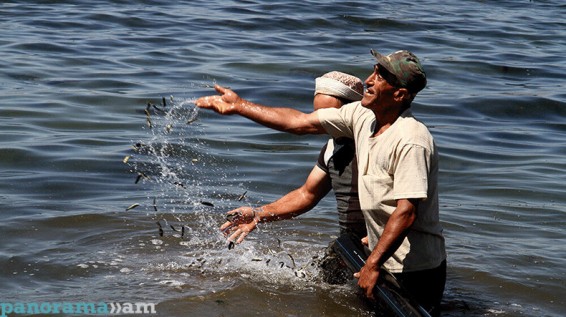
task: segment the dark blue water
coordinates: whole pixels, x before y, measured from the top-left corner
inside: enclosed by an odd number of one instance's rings
[[[441,151],[440,197],[448,251],[448,282],[444,305],[444,316],[563,316],[566,305],[566,202],[565,197],[566,141],[566,5],[561,1],[423,1],[415,2],[335,1],[6,1],[0,4],[0,214],[0,302],[72,301],[155,302],[159,316],[370,316],[357,297],[354,285],[334,286],[321,283],[315,263],[338,230],[331,194],[312,211],[294,220],[261,226],[245,243],[229,251],[217,230],[224,212],[241,205],[256,205],[273,200],[302,184],[326,138],[319,136],[294,136],[272,131],[239,117],[222,117],[193,107],[192,100],[211,93],[214,82],[229,86],[245,98],[266,104],[291,106],[310,112],[315,77],[335,69],[366,78],[373,64],[370,47],[385,53],[409,48],[420,57],[429,77],[429,86],[416,98],[413,112],[430,127]],[[144,112],[149,102],[151,129]]]

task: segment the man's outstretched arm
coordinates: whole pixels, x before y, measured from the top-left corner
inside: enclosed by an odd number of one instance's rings
[[[259,222],[268,222],[293,218],[312,209],[331,189],[331,183],[330,176],[319,167],[315,166],[302,186],[290,192],[276,201],[258,208],[246,207],[241,207],[228,212],[230,219],[219,228],[227,236],[229,241],[234,241],[240,244],[248,234],[256,228]]]
[[[238,114],[265,126],[274,129],[285,132],[296,134],[324,134],[326,132],[320,123],[316,112],[307,114],[291,108],[273,107],[269,107],[251,102],[239,97],[234,91],[215,84],[215,89],[220,95],[201,97],[194,103],[200,108],[211,109],[218,113],[226,115]]]

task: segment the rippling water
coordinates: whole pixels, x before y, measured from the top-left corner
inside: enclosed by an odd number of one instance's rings
[[[386,52],[409,48],[421,58],[429,76],[429,86],[417,97],[414,112],[430,127],[441,151],[441,216],[445,229],[449,256],[448,282],[444,305],[444,316],[562,316],[566,297],[566,213],[564,175],[566,164],[565,6],[562,1],[420,1],[416,3],[397,1],[208,1],[44,1],[8,1],[0,4],[0,96],[0,173],[1,231],[0,256],[0,302],[69,301],[155,301],[160,316],[224,316],[366,316],[370,314],[357,298],[354,285],[332,286],[320,282],[315,263],[338,230],[333,200],[330,195],[314,210],[296,220],[265,225],[240,246],[229,251],[217,230],[225,211],[243,204],[255,205],[273,200],[301,184],[313,165],[324,136],[294,136],[269,130],[239,117],[224,117],[194,109],[194,98],[213,93],[211,85],[217,82],[231,87],[248,99],[272,105],[287,105],[310,111],[315,77],[331,70],[341,70],[366,78],[373,63],[369,48]],[[148,102],[152,128],[147,125],[146,109]]]

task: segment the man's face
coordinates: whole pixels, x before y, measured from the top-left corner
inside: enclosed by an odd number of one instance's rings
[[[370,109],[374,109],[381,105],[384,106],[388,104],[392,101],[393,95],[397,88],[391,85],[384,77],[392,76],[377,63],[374,67],[373,73],[367,78],[365,82],[366,88],[361,104],[363,106]]]

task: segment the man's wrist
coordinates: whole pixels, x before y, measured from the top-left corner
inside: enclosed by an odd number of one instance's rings
[[[367,265],[373,269],[377,271],[385,261],[383,261],[383,256],[384,252],[383,252],[376,247],[372,252],[368,258],[366,262]]]
[[[261,222],[262,217],[261,212],[262,214],[263,208],[261,207],[257,208],[252,208],[252,214],[253,220],[256,224],[256,225]]]

